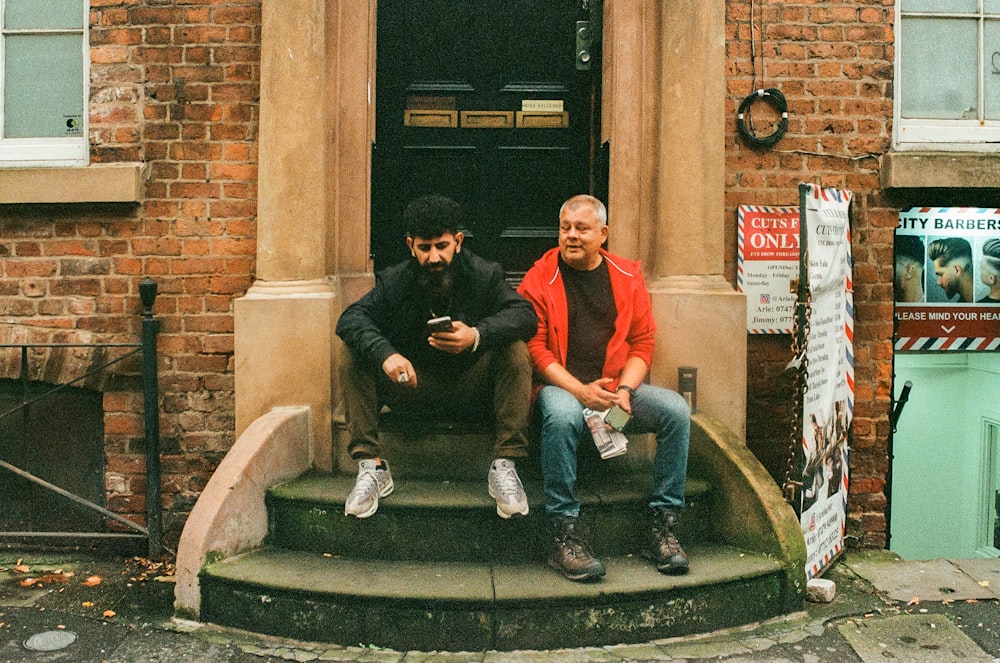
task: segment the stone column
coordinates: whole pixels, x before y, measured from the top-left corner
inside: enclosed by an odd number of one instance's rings
[[[746,355],[745,299],[724,278],[725,110],[725,2],[721,0],[678,0],[662,4],[659,106],[659,158],[653,233],[647,268],[661,343],[669,351],[659,352],[652,371],[661,383],[676,385],[678,365],[689,365],[698,368],[698,409],[718,418],[741,437],[745,435]]]
[[[332,355],[333,328],[338,310],[335,292],[327,280],[328,184],[330,179],[327,84],[328,0],[262,0],[262,26],[259,161],[257,280],[245,296],[235,302],[236,435],[242,433],[252,422],[276,406],[308,406],[311,411],[311,444],[313,457],[319,467],[330,467]]]

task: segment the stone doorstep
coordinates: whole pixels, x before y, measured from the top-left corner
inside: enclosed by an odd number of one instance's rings
[[[746,552],[723,546],[703,544],[687,547],[692,569],[684,576],[670,576],[657,572],[651,563],[637,556],[619,556],[606,558],[607,575],[602,581],[590,583],[571,582],[542,562],[515,564],[494,564],[471,562],[426,562],[347,559],[316,553],[274,548],[266,548],[207,565],[201,574],[222,582],[254,587],[261,592],[292,592],[317,596],[414,601],[476,603],[540,601],[557,603],[596,600],[726,583],[784,571],[779,562],[763,554]]]
[[[399,480],[393,493],[380,501],[379,512],[369,519],[360,520],[343,515],[343,503],[353,484],[352,477],[314,473],[271,488],[267,497],[271,526],[269,543],[293,549],[338,554],[352,558],[500,562],[542,558],[549,543],[548,524],[543,511],[541,483],[525,481],[531,509],[527,516],[502,521],[495,513],[495,501],[489,497],[485,481],[467,482]],[[645,481],[604,484],[600,489],[580,490],[582,505],[581,524],[595,550],[601,555],[634,552],[640,538],[648,489]],[[708,502],[710,498],[708,483],[691,479],[688,486],[688,509],[676,532],[685,545],[709,539]]]
[[[396,508],[416,508],[427,507],[480,509],[494,506],[495,502],[486,491],[486,475],[476,481],[428,480],[424,479],[396,480],[394,492],[384,499],[384,505]],[[273,486],[268,490],[268,499],[289,500],[331,509],[343,507],[347,496],[354,484],[356,477],[318,472],[311,472],[294,480]],[[650,476],[609,477],[605,482],[599,477],[580,478],[579,485],[580,500],[583,505],[606,504],[621,504],[645,499],[648,494]],[[686,483],[686,496],[689,501],[709,495],[712,488],[706,481],[689,477]],[[523,480],[530,507],[541,510],[543,493],[540,480]]]
[[[783,612],[784,568],[770,557],[709,544],[689,547],[693,568],[687,576],[660,575],[648,561],[634,556],[603,557],[609,574],[599,582],[573,583],[544,563],[492,564],[464,562],[384,562],[350,559],[268,548],[207,566],[202,573],[202,619],[224,626],[312,641],[352,644],[363,642],[398,649],[465,651],[539,649],[638,642],[736,626],[772,617]]]

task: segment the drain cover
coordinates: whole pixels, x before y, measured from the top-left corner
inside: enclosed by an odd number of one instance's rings
[[[63,649],[74,643],[77,638],[76,634],[72,632],[63,630],[49,631],[36,634],[27,639],[23,644],[26,649],[34,651],[55,651]]]

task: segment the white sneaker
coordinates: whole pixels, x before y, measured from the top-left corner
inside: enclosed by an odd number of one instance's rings
[[[504,519],[508,519],[515,515],[528,515],[529,507],[523,486],[516,471],[514,461],[498,457],[492,464],[488,476],[488,487],[490,496],[496,500],[497,506],[497,514]]]
[[[393,490],[394,486],[387,461],[381,460],[385,468],[377,468],[375,460],[368,459],[359,461],[359,469],[356,482],[345,503],[345,515],[354,516],[360,519],[370,517],[377,511],[379,498],[388,496]]]

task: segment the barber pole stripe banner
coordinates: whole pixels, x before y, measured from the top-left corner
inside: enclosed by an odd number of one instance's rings
[[[968,338],[960,337],[951,339],[945,338],[917,337],[916,338],[905,337],[896,339],[894,348],[898,351],[923,351],[942,350],[965,351],[994,351],[1000,349],[1000,337],[990,337]]]
[[[807,263],[801,276],[810,292],[810,311],[806,346],[808,384],[802,399],[802,438],[803,456],[800,519],[807,552],[806,574],[809,579],[822,574],[843,551],[846,528],[848,473],[848,436],[854,409],[854,319],[850,221],[851,192],[803,184],[800,188],[800,207],[803,211],[802,231]]]

